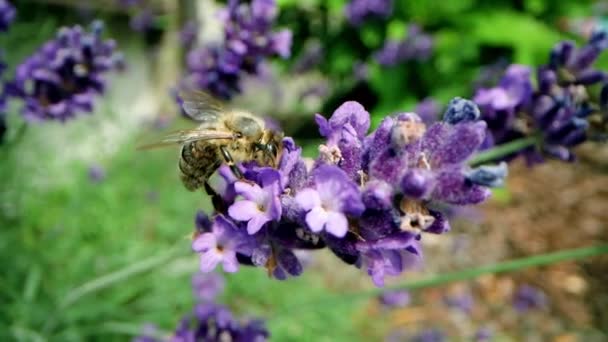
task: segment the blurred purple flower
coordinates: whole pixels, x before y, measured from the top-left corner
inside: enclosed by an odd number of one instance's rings
[[[486,147],[498,144],[502,144],[527,136],[537,136],[539,142],[533,146],[527,147],[504,158],[508,160],[520,154],[524,155],[529,165],[541,162],[546,155],[566,161],[573,161],[575,157],[571,149],[588,139],[589,119],[596,116],[605,121],[606,102],[608,91],[600,90],[599,96],[595,96],[594,85],[602,84],[602,89],[608,89],[608,73],[592,67],[601,52],[608,47],[608,34],[604,31],[598,30],[592,34],[586,45],[576,49],[574,42],[566,41],[558,43],[551,52],[548,63],[536,69],[536,85],[531,81],[531,68],[519,65],[511,65],[506,71],[499,84],[495,88],[478,89],[475,100],[480,106],[491,133],[486,142]],[[601,131],[598,136],[607,133]]]
[[[473,88],[475,92],[481,88],[488,88],[492,87],[498,83],[504,74],[509,65],[507,59],[503,58],[499,58],[498,60],[490,64],[481,66],[479,70],[478,74],[473,82]]]
[[[307,42],[303,50],[293,64],[292,69],[293,73],[303,73],[309,71],[317,66],[322,60],[324,53],[321,43],[317,40],[312,40]]]
[[[289,30],[273,32],[272,27],[276,19],[278,9],[274,0],[254,0],[249,4],[241,4],[237,1],[231,0],[220,15],[224,25],[224,42],[220,44],[203,46],[189,51],[187,58],[187,65],[188,73],[184,82],[190,83],[199,88],[207,90],[217,97],[228,100],[241,91],[240,80],[242,74],[258,74],[261,62],[265,59],[272,56],[279,56],[286,59],[290,55],[292,34]]]
[[[425,125],[429,126],[439,120],[440,120],[439,116],[441,108],[439,102],[431,98],[426,98],[419,102],[416,106],[413,111],[418,115],[425,124]]]
[[[223,278],[216,273],[206,274],[197,273],[193,279],[193,290],[197,303],[193,310],[180,320],[172,336],[168,338],[159,338],[154,325],[146,325],[141,335],[132,340],[138,342],[161,342],[165,341],[178,342],[207,341],[229,341],[258,342],[267,341],[269,333],[261,319],[237,320],[228,308],[216,303],[215,300],[223,289]]]
[[[393,8],[392,0],[352,0],[345,6],[345,15],[351,24],[357,26],[361,25],[365,21],[371,18],[387,18],[392,14]]]
[[[408,33],[406,38],[401,41],[387,40],[382,48],[373,55],[375,59],[381,66],[391,66],[414,60],[421,61],[427,60],[431,55],[433,48],[433,41],[432,36],[423,32],[420,27],[412,23],[408,28]]]
[[[548,303],[548,299],[542,290],[531,285],[523,284],[517,288],[513,298],[513,305],[516,311],[523,313],[529,311],[533,309],[540,309],[546,307]]]
[[[386,291],[380,295],[380,302],[385,306],[391,308],[399,308],[407,306],[411,303],[411,294],[406,290],[389,290],[391,291]]]
[[[160,340],[157,336],[158,333],[156,325],[152,324],[145,324],[142,329],[142,331],[140,335],[132,339],[132,342],[156,342]]]
[[[10,25],[14,20],[16,16],[16,9],[11,3],[6,0],[0,0],[0,32],[4,32],[7,31]]]
[[[95,97],[103,93],[106,83],[106,75],[109,71],[118,70],[123,66],[122,56],[116,52],[116,43],[112,40],[102,40],[101,35],[103,24],[98,21],[93,23],[92,33],[88,33],[78,26],[60,29],[56,38],[46,43],[34,54],[17,66],[14,79],[7,84],[7,95],[21,99],[24,103],[23,114],[26,119],[31,121],[52,120],[65,121],[74,117],[80,112],[92,112]]]
[[[426,329],[422,331],[417,335],[413,337],[411,341],[414,342],[441,342],[446,341],[446,337],[444,333],[440,330],[435,328],[429,328],[431,329]]]
[[[211,302],[224,290],[225,282],[224,278],[217,273],[212,272],[206,273],[197,272],[192,278],[192,285],[194,296],[198,301],[205,302]]]
[[[89,167],[88,173],[89,179],[93,182],[98,183],[102,181],[106,178],[106,172],[104,168],[100,165],[93,165]]]
[[[193,21],[189,21],[184,24],[179,33],[180,42],[187,50],[194,45],[196,41],[198,36],[199,26],[197,22]]]
[[[492,329],[488,327],[480,327],[476,332],[474,336],[473,341],[478,342],[484,342],[491,341],[494,334]]]
[[[134,15],[131,18],[129,23],[132,30],[139,32],[145,32],[153,28],[154,24],[155,16],[151,9],[147,8],[143,8],[145,9],[140,10]]]
[[[455,310],[457,310],[467,314],[469,314],[472,312],[474,301],[473,297],[471,293],[466,292],[462,293],[447,295],[444,298],[444,303],[449,307]]]

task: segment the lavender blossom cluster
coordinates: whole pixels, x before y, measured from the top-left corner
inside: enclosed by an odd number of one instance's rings
[[[228,341],[251,342],[262,342],[268,339],[269,333],[263,321],[258,319],[243,321],[236,319],[228,308],[215,302],[216,298],[220,295],[224,288],[224,280],[218,273],[210,273],[206,274],[196,273],[192,279],[193,291],[197,302],[193,311],[182,318],[172,336],[168,338],[160,338],[156,336],[154,327],[149,327],[144,333],[133,340],[135,342],[181,342],[204,341]]]
[[[307,162],[291,138],[284,138],[284,149],[277,168],[261,167],[254,164],[241,165],[245,180],[239,180],[224,166],[219,172],[221,182],[214,187],[222,200],[215,201],[216,213],[211,218],[201,212],[196,216],[197,230],[192,245],[194,251],[200,254],[200,269],[206,273],[221,264],[225,272],[236,272],[241,264],[264,267],[273,278],[280,279],[300,275],[304,269],[293,250],[329,248],[338,258],[367,272],[377,286],[383,286],[385,277],[397,275],[417,265],[422,259],[420,240],[423,233],[442,234],[451,228],[441,209],[443,205],[469,205],[481,203],[490,196],[489,187],[501,185],[506,173],[506,164],[471,168],[466,164],[485,140],[487,127],[485,122],[479,120],[479,110],[473,102],[460,98],[451,100],[442,122],[436,122],[427,127],[416,113],[405,113],[387,117],[369,134],[370,114],[358,102],[346,102],[335,111],[329,120],[318,114],[315,119],[325,142],[319,146],[319,155],[316,160]]]
[[[365,21],[371,18],[387,18],[392,14],[393,8],[392,0],[351,0],[351,2],[345,6],[345,16],[352,25],[357,26],[361,25]]]
[[[552,50],[548,63],[536,69],[536,82],[532,81],[533,70],[529,67],[515,64],[508,67],[499,83],[496,87],[478,89],[474,99],[480,108],[492,134],[488,136],[487,146],[502,144],[525,136],[536,136],[540,139],[538,144],[520,151],[530,164],[542,161],[545,155],[572,162],[576,157],[571,149],[588,139],[591,125],[596,122],[605,127],[596,134],[605,138],[608,119],[608,73],[593,68],[594,63],[602,52],[608,47],[608,34],[603,31],[596,31],[585,45],[577,49],[572,41],[559,42]]]
[[[74,117],[81,112],[91,112],[93,108],[95,97],[103,93],[105,86],[107,73],[113,70],[120,70],[124,66],[122,56],[116,52],[116,44],[114,40],[102,40],[103,23],[97,21],[93,23],[91,32],[85,32],[81,26],[67,27],[60,29],[56,37],[42,46],[38,51],[17,66],[14,78],[7,85],[7,94],[12,97],[20,99],[25,103],[22,112],[26,120],[32,121],[53,120],[65,121]]]
[[[14,20],[16,16],[16,9],[11,3],[6,0],[0,0],[0,32],[4,32],[7,31],[10,25]]]
[[[406,38],[400,41],[391,40],[387,40],[382,48],[374,54],[374,58],[380,65],[387,66],[391,66],[414,60],[423,61],[429,58],[433,50],[433,40],[431,36],[423,31],[417,24],[411,24],[408,28]]]
[[[243,73],[248,74],[257,74],[259,65],[267,58],[275,55],[285,58],[290,55],[292,37],[291,30],[271,31],[277,16],[278,9],[275,0],[254,0],[249,4],[240,4],[238,0],[230,0],[226,8],[221,14],[224,30],[224,40],[222,44],[202,46],[189,52],[187,58],[187,75],[186,80],[201,89],[205,89],[218,98],[229,99],[240,92],[240,81]]]

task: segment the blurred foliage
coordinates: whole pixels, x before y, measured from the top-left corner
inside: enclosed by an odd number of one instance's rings
[[[325,2],[280,0],[282,23],[294,30],[294,55],[298,56],[307,37],[319,38],[327,52],[318,68],[336,84],[338,89],[332,98],[325,103],[323,113],[329,114],[339,104],[346,100],[357,100],[373,112],[375,124],[387,113],[411,110],[420,99],[431,96],[444,104],[454,96],[470,96],[474,93],[471,84],[481,69],[506,57],[509,62],[536,65],[546,63],[551,48],[562,39],[581,39],[558,29],[558,23],[565,18],[585,17],[591,15],[592,1],[560,2],[545,0],[523,1],[486,1],[464,0],[446,2],[437,0],[420,2],[414,1],[394,1],[394,14],[387,20],[373,20],[365,22],[361,27],[352,27],[340,16],[341,10],[347,2],[339,0]],[[415,23],[434,36],[435,46],[432,58],[424,62],[411,62],[391,67],[382,67],[373,61],[372,54],[381,47],[386,39],[397,39],[407,36],[407,23]],[[359,61],[369,62],[369,77],[367,81],[356,81],[352,79],[354,64]],[[361,87],[369,90],[362,95],[353,84],[358,82],[367,83]],[[314,18],[308,21],[297,21],[298,17]]]
[[[135,150],[136,138],[130,138],[113,153],[92,158],[105,167],[107,178],[99,183],[92,182],[86,174],[91,161],[76,158],[59,165],[53,161],[68,150],[57,144],[47,146],[44,142],[60,140],[68,130],[75,146],[98,129],[98,118],[83,118],[82,123],[65,125],[53,124],[49,133],[44,126],[30,127],[21,140],[16,142],[21,121],[12,107],[9,145],[0,146],[0,260],[5,269],[0,275],[0,341],[39,341],[123,341],[138,333],[145,323],[154,322],[164,331],[172,330],[179,318],[192,307],[190,277],[197,267],[195,256],[177,255],[168,262],[87,295],[65,308],[57,306],[77,287],[101,276],[176,249],[189,250],[189,234],[192,230],[195,210],[210,207],[202,195],[185,192],[176,176],[176,156],[174,150],[143,154]],[[342,14],[346,0],[280,0],[280,26],[290,27],[294,34],[293,59],[280,63],[285,71],[301,53],[308,38],[320,39],[326,53],[316,69],[328,77],[335,90],[325,101],[321,112],[328,115],[344,100],[358,100],[372,112],[375,124],[387,113],[410,110],[423,98],[431,96],[445,104],[453,96],[471,96],[472,82],[482,67],[505,57],[511,62],[538,65],[546,62],[551,47],[562,38],[578,39],[558,29],[558,21],[565,17],[583,17],[591,15],[591,1],[507,0],[489,2],[478,0],[439,1],[395,1],[394,15],[388,20],[372,20],[357,28],[349,26]],[[383,322],[368,322],[362,313],[364,302],[346,301],[333,305],[305,306],[329,291],[325,273],[307,271],[304,276],[284,282],[271,281],[259,270],[246,269],[228,278],[228,289],[223,298],[238,314],[266,316],[274,341],[378,340],[384,335]],[[92,17],[103,16],[108,24],[109,36],[117,37],[134,63],[151,58],[143,49],[145,37],[137,36],[126,27],[126,16],[113,13],[68,11],[63,7],[15,0],[19,10],[18,21],[0,39],[9,65],[14,66],[54,34],[59,25],[79,23],[86,25]],[[406,36],[408,23],[418,23],[436,39],[434,53],[427,62],[411,62],[386,69],[373,61],[372,56],[388,38],[399,39]],[[312,143],[304,144],[304,155],[313,156],[317,129],[309,119],[296,134]],[[360,60],[369,64],[369,77],[363,81],[353,78],[353,66]],[[130,107],[125,103],[125,113],[97,113],[99,120],[118,120],[116,116],[129,115]],[[500,201],[509,201],[509,192],[500,189],[496,194]],[[601,65],[608,66],[608,59],[605,55]]]

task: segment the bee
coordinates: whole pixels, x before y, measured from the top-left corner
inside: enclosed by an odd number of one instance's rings
[[[203,187],[210,195],[212,190],[208,183],[210,176],[224,163],[228,165],[237,178],[244,179],[237,163],[249,161],[256,161],[258,165],[276,167],[282,151],[282,146],[283,133],[267,128],[263,119],[247,111],[228,108],[225,104],[204,92],[196,91],[184,91],[179,94],[183,102],[182,107],[188,116],[200,123],[196,129],[176,131],[167,135],[157,143],[141,146],[140,149],[145,149],[173,145],[177,144],[181,145],[181,152],[178,164],[181,181],[188,190],[193,191]]]

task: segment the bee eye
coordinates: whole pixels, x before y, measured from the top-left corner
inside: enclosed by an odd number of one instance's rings
[[[267,148],[269,153],[273,156],[277,157],[276,156],[277,152],[276,146],[273,144],[269,144]]]

